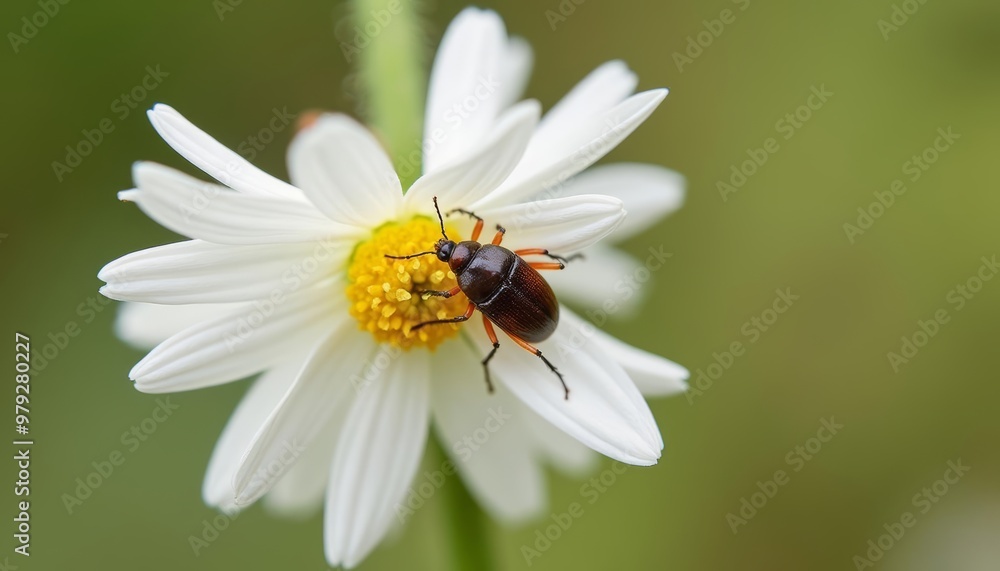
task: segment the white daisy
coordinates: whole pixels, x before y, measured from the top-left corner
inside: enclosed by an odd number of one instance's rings
[[[497,519],[514,522],[537,515],[546,505],[543,464],[577,472],[591,464],[592,450],[628,464],[652,465],[659,457],[664,444],[643,395],[665,395],[685,390],[686,369],[603,334],[563,306],[555,334],[536,345],[562,374],[571,392],[567,401],[559,381],[540,360],[500,334],[501,347],[489,365],[497,390],[488,394],[480,362],[492,347],[479,321],[412,328],[419,323],[463,314],[466,297],[426,297],[413,292],[454,288],[455,275],[433,255],[398,261],[384,257],[426,251],[441,237],[432,199],[436,196],[444,211],[462,207],[509,229],[501,244],[508,249],[542,248],[565,255],[587,249],[586,260],[572,262],[556,290],[590,308],[606,300],[610,284],[635,267],[626,255],[595,244],[615,231],[614,238],[631,236],[680,205],[683,181],[672,172],[651,165],[613,165],[583,171],[617,145],[652,113],[667,93],[661,89],[634,94],[636,76],[618,61],[597,68],[541,119],[537,101],[518,101],[531,68],[531,50],[523,40],[508,38],[501,19],[492,12],[467,9],[447,30],[432,70],[427,107],[422,175],[405,194],[387,155],[369,130],[344,115],[326,114],[296,136],[288,155],[291,185],[262,172],[163,104],[148,112],[154,128],[181,155],[222,184],[206,183],[164,166],[141,162],[134,167],[135,188],[119,194],[159,223],[191,240],[140,251],[111,262],[100,272],[105,296],[127,302],[118,318],[118,334],[137,346],[157,346],[129,372],[139,390],[155,394],[223,384],[262,372],[231,417],[212,455],[202,490],[206,503],[222,508],[243,507],[266,495],[267,505],[286,514],[306,511],[325,502],[325,550],[330,565],[356,566],[397,520],[422,456],[430,420],[472,494]],[[463,215],[445,218],[450,239],[469,239],[472,221]],[[499,427],[480,443],[484,426]]]

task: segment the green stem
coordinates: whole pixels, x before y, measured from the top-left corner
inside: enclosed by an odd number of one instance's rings
[[[391,156],[404,188],[408,188],[420,174],[424,104],[427,85],[424,33],[421,29],[417,0],[353,0],[353,14],[355,25],[366,34],[376,29],[369,43],[357,53],[358,71],[369,122],[381,139]]]
[[[492,558],[486,518],[475,499],[471,497],[460,477],[456,474],[448,479],[440,490],[443,504],[442,508],[447,519],[445,523],[451,556],[451,570],[456,571],[492,571],[496,566]],[[436,439],[431,437],[430,450],[435,460],[433,465],[439,465],[445,455]]]

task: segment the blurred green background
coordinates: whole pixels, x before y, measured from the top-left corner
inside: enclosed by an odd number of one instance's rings
[[[607,59],[623,58],[639,73],[641,89],[667,85],[673,91],[655,115],[604,161],[651,161],[675,168],[689,177],[688,203],[675,216],[623,246],[636,255],[657,244],[675,255],[656,278],[637,320],[612,321],[607,331],[702,372],[736,341],[746,349],[707,390],[651,403],[668,448],[658,466],[628,469],[592,506],[581,493],[582,480],[552,476],[551,511],[582,501],[586,512],[530,566],[537,569],[853,569],[892,524],[909,510],[917,520],[873,568],[916,569],[996,569],[1000,483],[998,351],[1000,280],[988,281],[959,308],[953,290],[977,274],[984,258],[1000,253],[999,200],[995,171],[1000,145],[1000,6],[992,0],[835,2],[551,0],[480,3],[500,11],[511,33],[526,37],[536,49],[536,67],[528,93],[549,106],[586,73]],[[113,306],[94,314],[79,306],[97,298],[97,269],[121,254],[178,239],[114,197],[130,185],[130,164],[148,159],[196,172],[155,135],[142,113],[156,101],[168,102],[232,148],[267,124],[274,108],[357,110],[347,64],[338,45],[346,7],[327,1],[230,2],[220,18],[218,1],[69,2],[24,45],[2,47],[5,191],[0,196],[0,294],[5,336],[29,332],[37,351],[72,320],[81,331],[32,381],[32,557],[2,554],[22,569],[324,569],[320,516],[288,523],[251,508],[195,558],[187,540],[216,515],[200,499],[201,480],[213,443],[246,386],[245,382],[170,397],[180,408],[70,515],[60,497],[122,445],[120,435],[152,413],[156,398],[133,390],[125,374],[142,355],[113,337]],[[362,569],[438,569],[444,563],[440,502],[432,500],[393,541],[388,541],[363,564]],[[515,529],[493,528],[496,556],[505,570],[527,567],[521,551],[550,520]],[[91,154],[59,181],[51,166],[106,116],[115,126]],[[780,148],[725,201],[716,186],[772,136]],[[888,356],[941,309],[950,318],[912,359],[894,371]],[[899,178],[908,189],[852,244],[844,230]],[[779,469],[788,473],[788,483],[733,532],[732,518]],[[832,94],[787,141],[776,123],[824,86]],[[959,136],[915,182],[903,169],[948,127]],[[127,115],[113,103],[157,65],[169,75]],[[0,7],[0,31],[17,33],[40,6],[31,0],[7,0]],[[801,297],[758,337],[746,323],[771,306],[779,287]],[[441,0],[427,6],[428,54],[462,3]],[[255,164],[283,178],[289,127],[254,157]],[[726,9],[733,11],[721,33],[679,69],[677,56]],[[832,416],[843,428],[806,462],[791,458]],[[972,470],[940,495],[932,487],[958,459]],[[14,514],[13,461],[3,464],[4,513]],[[925,514],[912,498],[927,486],[936,500]],[[12,521],[4,516],[5,545],[13,550]],[[891,21],[896,5],[898,29],[879,28],[879,20]]]

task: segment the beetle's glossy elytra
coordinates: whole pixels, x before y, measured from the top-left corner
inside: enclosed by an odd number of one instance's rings
[[[467,265],[464,272],[456,273],[460,287],[478,309],[504,331],[530,342],[540,342],[551,336],[558,324],[559,306],[552,289],[539,273],[520,257],[504,247],[488,244],[481,247]]]

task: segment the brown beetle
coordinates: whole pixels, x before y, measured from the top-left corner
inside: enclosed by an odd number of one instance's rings
[[[537,270],[562,270],[570,259],[577,258],[579,254],[566,258],[552,254],[546,249],[537,248],[512,251],[500,245],[506,230],[497,224],[497,232],[490,245],[478,242],[485,220],[470,211],[459,209],[449,210],[448,215],[457,212],[474,218],[476,223],[470,240],[457,243],[447,237],[436,196],[433,203],[441,225],[442,239],[436,242],[433,250],[405,256],[385,255],[392,259],[407,259],[432,254],[448,264],[457,277],[458,286],[449,290],[440,291],[428,290],[414,292],[425,295],[449,298],[460,293],[466,294],[470,302],[464,314],[453,318],[428,321],[414,325],[412,331],[428,325],[468,321],[477,308],[482,313],[484,326],[493,348],[482,362],[489,392],[494,392],[488,366],[500,345],[492,324],[495,324],[520,346],[540,358],[559,379],[568,401],[569,390],[560,372],[532,343],[543,341],[552,335],[558,324],[559,306],[553,291]],[[544,255],[556,262],[526,262],[523,255]]]

